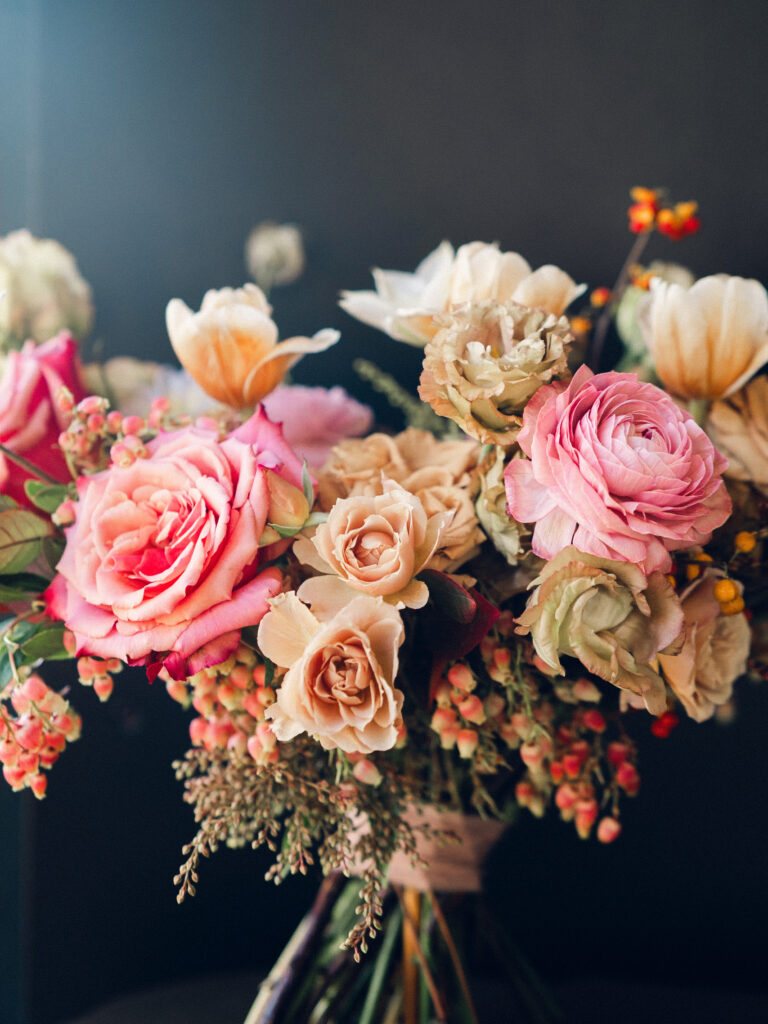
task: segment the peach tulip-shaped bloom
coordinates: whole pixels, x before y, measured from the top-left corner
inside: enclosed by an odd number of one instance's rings
[[[392,481],[385,481],[383,494],[370,496],[358,495],[337,501],[325,522],[318,527],[312,539],[298,536],[292,549],[298,560],[323,574],[305,581],[299,589],[299,596],[316,606],[327,601],[339,605],[346,603],[359,593],[380,597],[398,607],[419,608],[426,604],[429,595],[427,585],[414,577],[428,565],[440,541],[441,532],[453,513],[443,511],[428,517],[420,500]]]
[[[248,283],[238,289],[210,290],[205,294],[199,312],[193,313],[181,299],[172,299],[167,306],[166,317],[167,328],[174,351],[184,367],[204,390],[216,400],[239,409],[255,405],[278,385],[287,371],[305,354],[322,352],[337,342],[340,333],[330,329],[321,330],[311,338],[297,336],[278,343],[278,329],[271,317],[271,308],[259,286]]]
[[[655,280],[651,284],[651,299],[641,319],[647,345],[652,354],[658,376],[668,390],[681,398],[711,400],[730,395],[742,387],[768,360],[768,294],[760,282],[724,275],[701,278],[688,290],[676,284]]]
[[[383,331],[394,339],[422,347],[434,337],[440,325],[435,318],[448,311],[469,304],[511,301],[548,312],[558,318],[586,286],[577,286],[567,273],[552,265],[543,266],[534,271],[523,257],[514,252],[502,252],[498,245],[475,241],[462,246],[455,252],[445,240],[411,273],[373,269],[376,291],[344,291],[340,304],[345,311],[359,320]]]
[[[404,628],[399,612],[381,598],[358,596],[327,621],[319,618],[292,592],[273,598],[270,610],[259,625],[258,643],[263,654],[277,665],[288,669],[277,692],[276,702],[265,713],[279,742],[289,740],[303,732],[313,735],[326,749],[339,748],[346,752],[367,754],[392,748],[397,740],[404,694],[394,685],[398,669],[398,650],[404,639]]]

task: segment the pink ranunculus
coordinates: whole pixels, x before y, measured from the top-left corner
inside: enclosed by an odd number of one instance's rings
[[[59,434],[66,426],[66,417],[57,407],[55,396],[59,387],[66,386],[78,401],[85,396],[81,381],[77,343],[67,331],[38,346],[30,341],[19,351],[13,351],[8,355],[0,382],[0,443],[56,479],[65,482],[70,478],[63,454],[56,444]],[[0,454],[0,493],[8,495],[23,505],[29,505],[23,485],[32,475]]]
[[[542,387],[527,404],[518,443],[529,459],[515,459],[506,467],[505,476],[509,514],[522,523],[536,523],[532,543],[533,552],[547,560],[569,545],[599,557],[634,562],[646,573],[669,570],[671,563],[670,551],[707,543],[713,530],[726,522],[732,507],[720,475],[727,464],[701,428],[659,388],[639,381],[636,375],[612,372],[595,375],[583,366],[569,382]]]
[[[282,589],[280,571],[262,567],[290,544],[285,540],[259,548],[267,522],[280,522],[277,507],[290,487],[301,497],[301,462],[285,442],[281,431],[260,408],[249,420],[221,442],[215,432],[193,427],[162,434],[148,445],[150,455],[126,468],[115,467],[79,480],[75,522],[66,532],[67,543],[55,579],[46,593],[49,613],[63,620],[75,636],[79,653],[146,665],[151,679],[162,665],[179,680],[224,660],[236,648],[242,627],[257,624],[268,609],[267,601]],[[275,474],[285,482],[279,489],[274,486]]]
[[[371,409],[350,397],[344,389],[338,386],[331,388],[292,385],[278,388],[265,397],[263,404],[271,420],[282,424],[285,438],[301,458],[306,459],[311,469],[320,469],[328,458],[333,447],[342,439],[364,435],[370,429],[373,418]]]

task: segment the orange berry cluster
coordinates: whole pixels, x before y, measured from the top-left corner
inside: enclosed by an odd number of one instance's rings
[[[266,669],[251,649],[241,644],[227,662],[205,669],[184,681],[173,680],[164,669],[159,676],[164,679],[169,696],[185,707],[192,706],[199,715],[190,722],[190,736],[194,746],[201,746],[208,750],[226,749],[239,756],[250,755],[256,763],[261,765],[277,761],[279,756],[276,739],[269,724],[265,719],[265,711],[275,700],[274,688],[265,685]]]
[[[38,674],[30,674],[25,680],[10,683],[0,696],[0,762],[3,766],[3,777],[15,792],[28,787],[38,799],[45,798],[47,779],[42,770],[51,768],[67,744],[80,738],[81,720],[62,695],[50,689]]]
[[[679,202],[671,206],[663,204],[663,194],[661,190],[636,187],[629,191],[633,202],[628,211],[630,231],[637,234],[649,232],[655,229],[671,239],[679,240],[698,231],[700,227],[700,220],[697,214],[698,204],[694,201]]]

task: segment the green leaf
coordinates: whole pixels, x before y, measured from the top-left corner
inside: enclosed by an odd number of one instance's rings
[[[40,552],[43,540],[53,534],[53,525],[27,509],[5,509],[0,512],[0,574],[18,573],[33,561]]]
[[[42,546],[42,551],[47,563],[52,570],[55,570],[63,553],[65,545],[64,539],[60,536],[53,535],[44,539]]]
[[[18,503],[8,495],[0,495],[0,511],[3,511],[7,509],[11,509],[18,508]]]
[[[271,687],[274,679],[275,671],[275,666],[273,662],[265,658],[265,687]]]
[[[24,487],[26,493],[31,502],[38,508],[45,512],[52,513],[67,499],[69,493],[66,485],[54,485],[41,481],[29,479],[25,482]]]
[[[0,584],[0,602],[7,602],[27,600],[30,595],[38,595],[48,587],[50,580],[45,577],[30,573],[20,573],[15,575],[5,576]]]
[[[44,622],[36,632],[21,644],[22,655],[26,661],[34,661],[41,658],[48,660],[70,657],[63,646],[63,639],[64,627],[63,623]]]
[[[277,525],[269,522],[266,526],[275,531],[281,539],[288,539],[293,537],[303,529],[305,524],[298,527],[289,527]]]
[[[302,530],[319,525],[326,522],[329,517],[327,513],[317,512],[313,512],[309,516],[301,528]]]

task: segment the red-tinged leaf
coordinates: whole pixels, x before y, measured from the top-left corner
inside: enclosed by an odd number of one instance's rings
[[[429,590],[430,598],[435,608],[449,617],[462,624],[467,624],[472,621],[476,613],[476,603],[471,593],[454,579],[445,573],[435,570],[427,569],[421,572],[418,578],[426,583]]]
[[[460,659],[473,650],[488,632],[499,615],[499,610],[476,589],[467,589],[445,574],[432,570],[426,570],[419,575],[430,588],[430,606],[418,614],[426,619],[426,614],[432,613],[430,622],[425,622],[429,636],[429,644],[435,663]]]
[[[49,520],[40,517],[29,510],[16,508],[6,508],[0,512],[0,574],[14,574],[22,571],[35,559],[40,552],[43,540],[53,534],[54,530]]]

